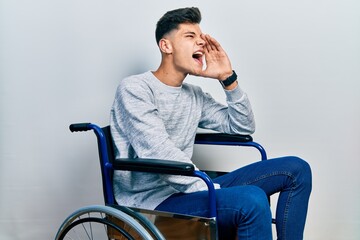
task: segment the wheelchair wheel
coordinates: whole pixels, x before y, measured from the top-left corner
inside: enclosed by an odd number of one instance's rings
[[[163,236],[156,231],[156,234],[152,231],[147,230],[139,221],[139,220],[117,209],[106,206],[88,206],[80,209],[71,214],[63,223],[57,233],[55,240],[86,239],[96,240],[100,239],[117,240],[133,240],[138,239],[153,240],[164,239]]]

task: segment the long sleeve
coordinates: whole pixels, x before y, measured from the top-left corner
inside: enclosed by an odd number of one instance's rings
[[[247,96],[241,89],[238,84],[236,88],[230,91],[226,90],[225,91],[227,103],[228,106],[223,105],[214,100],[209,94],[204,94],[204,103],[202,112],[202,116],[198,127],[204,128],[211,129],[219,132],[231,134],[250,134],[254,133],[255,129],[255,121],[251,105]]]

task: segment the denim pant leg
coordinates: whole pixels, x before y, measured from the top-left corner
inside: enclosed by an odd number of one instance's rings
[[[271,214],[266,194],[263,190],[255,186],[236,186],[232,187],[226,188],[216,190],[217,204],[217,222],[219,235],[219,239],[236,239],[257,240],[268,240],[272,239],[271,226]],[[167,199],[158,206],[156,210],[199,216],[208,216],[209,212],[208,201],[208,192],[205,191],[187,194],[176,194]]]
[[[303,239],[303,234],[308,206],[308,201],[310,196],[312,184],[311,171],[310,167],[306,162],[299,158],[295,157],[284,157],[265,161],[257,162],[239,169],[213,180],[224,188],[235,186],[250,185],[254,185],[260,187],[269,196],[275,193],[280,192],[276,210],[276,226],[278,239],[289,239],[294,240]]]

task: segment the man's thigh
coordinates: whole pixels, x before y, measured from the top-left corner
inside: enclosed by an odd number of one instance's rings
[[[304,161],[296,157],[281,157],[257,162],[243,167],[219,177],[215,178],[213,181],[216,183],[220,184],[221,188],[227,188],[237,186],[253,185],[259,187],[264,190],[267,195],[269,196],[273,194],[282,190],[283,188],[292,184],[293,178],[296,175],[299,168],[299,164],[305,163]]]

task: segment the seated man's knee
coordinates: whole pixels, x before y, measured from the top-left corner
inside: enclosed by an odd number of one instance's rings
[[[312,182],[312,177],[311,168],[309,164],[304,160],[298,157],[292,157],[287,157],[287,160],[291,166],[294,176],[296,176],[296,182],[297,182],[304,187],[310,190],[311,192]]]

